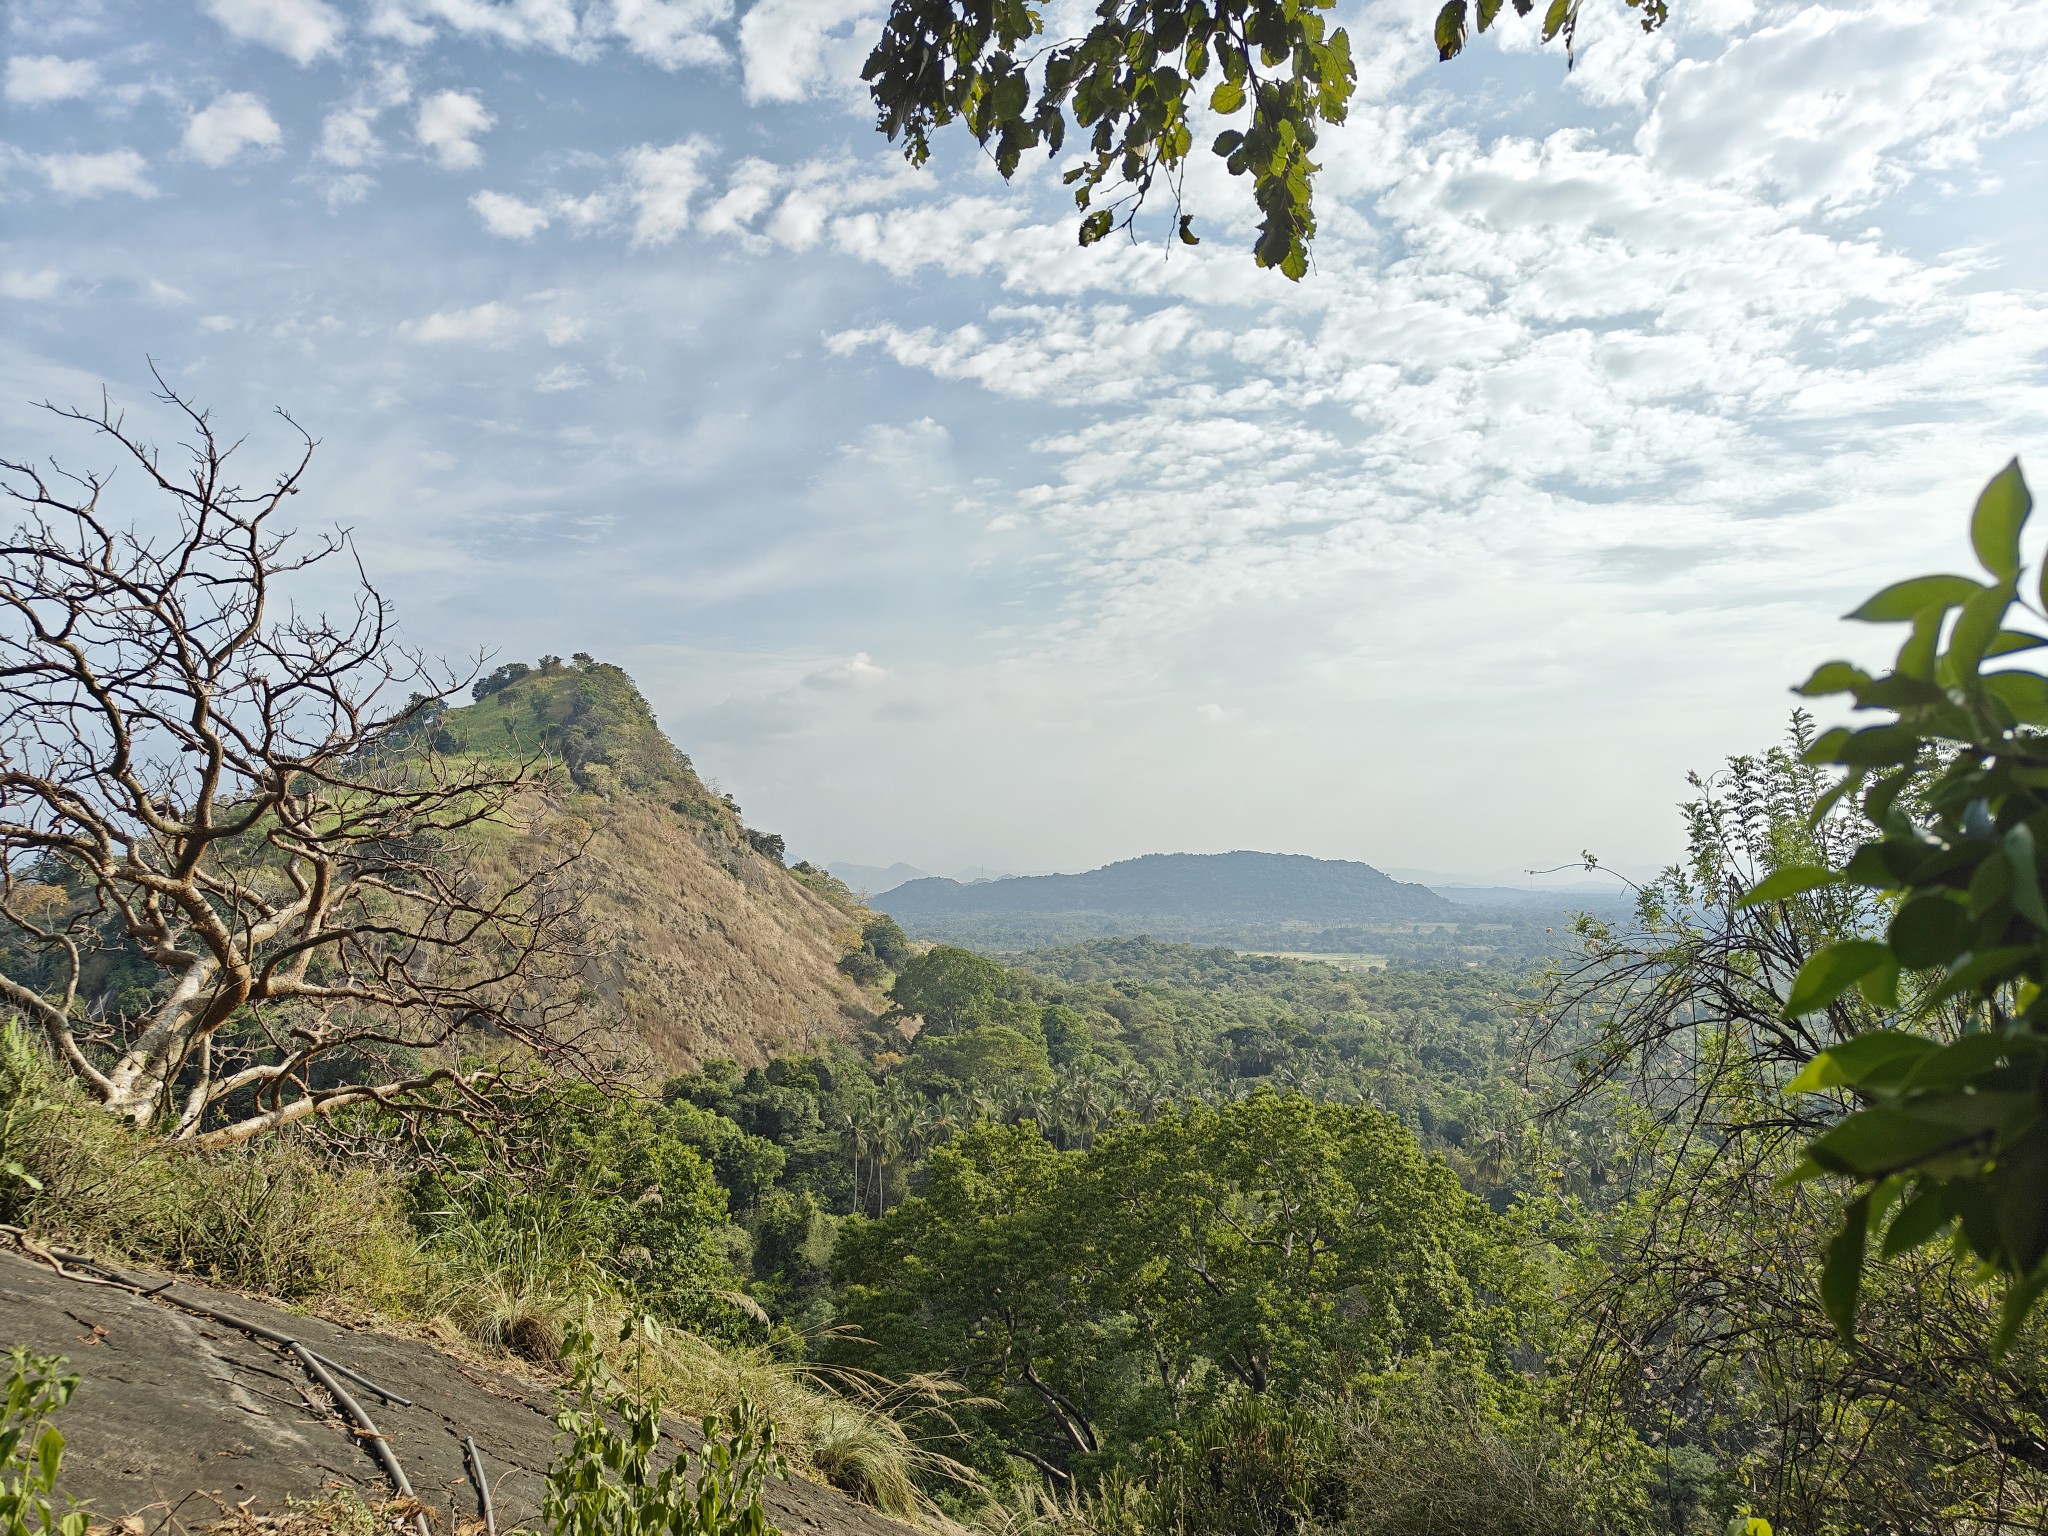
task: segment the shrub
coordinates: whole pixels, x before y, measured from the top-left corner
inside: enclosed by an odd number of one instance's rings
[[[604,1362],[588,1333],[578,1329],[566,1341],[573,1397],[557,1412],[558,1452],[547,1476],[542,1519],[553,1536],[771,1536],[759,1496],[765,1474],[787,1475],[774,1449],[774,1428],[746,1402],[737,1404],[727,1422],[712,1414],[703,1420],[704,1445],[693,1455],[686,1448],[658,1470],[654,1460],[662,1438],[662,1396],[637,1368],[641,1352],[634,1351],[635,1382],[624,1381]]]
[[[67,1404],[79,1378],[62,1374],[62,1359],[39,1355],[17,1345],[7,1357],[10,1369],[0,1396],[0,1536],[85,1536],[87,1514],[55,1491],[65,1439],[50,1420]]]
[[[1646,1526],[1645,1465],[1640,1444],[1622,1428],[1574,1436],[1545,1421],[1535,1404],[1498,1379],[1433,1362],[1390,1373],[1340,1414],[1334,1427],[1336,1464],[1344,1491],[1345,1516],[1330,1527],[1333,1536],[1616,1536]]]

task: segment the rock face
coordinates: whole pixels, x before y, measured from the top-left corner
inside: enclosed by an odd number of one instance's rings
[[[238,1503],[262,1514],[338,1487],[354,1489],[373,1504],[391,1496],[379,1467],[303,1370],[272,1346],[165,1302],[71,1280],[25,1257],[0,1251],[0,1343],[63,1356],[82,1383],[57,1422],[67,1440],[59,1489],[89,1504],[96,1525],[137,1514],[146,1530],[197,1529]],[[463,1438],[474,1437],[491,1478],[499,1530],[536,1529],[553,1436],[551,1389],[457,1360],[426,1344],[300,1316],[180,1280],[171,1294],[193,1297],[222,1312],[280,1331],[411,1400],[407,1408],[358,1392],[422,1500],[435,1511],[434,1528],[445,1533],[478,1516],[477,1498],[464,1468]],[[909,1536],[908,1529],[827,1489],[793,1481],[769,1484],[764,1499],[771,1521],[786,1536]]]

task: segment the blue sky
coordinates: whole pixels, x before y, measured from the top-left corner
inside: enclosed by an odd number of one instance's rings
[[[1960,560],[1966,501],[2005,457],[2048,449],[2048,4],[1675,2],[1671,28],[1645,39],[1620,7],[1589,0],[1576,70],[1517,30],[1436,66],[1426,3],[1346,4],[1362,75],[1350,125],[1325,137],[1317,270],[1299,286],[1252,267],[1244,190],[1205,162],[1189,179],[1204,244],[1077,248],[1055,164],[1005,185],[963,144],[914,173],[875,135],[856,75],[881,11],[869,0],[15,0],[0,135],[0,417],[9,458],[69,447],[28,404],[115,395],[148,421],[145,358],[250,438],[252,473],[283,443],[265,414],[283,405],[323,440],[300,520],[349,524],[416,643],[445,654],[589,651],[627,666],[698,764],[804,855],[929,868],[1076,869],[1151,850],[1257,847],[1488,876],[1593,850],[1628,866],[1672,856],[1685,771],[1772,741],[1810,664],[1875,645],[1834,618],[1880,582]]]

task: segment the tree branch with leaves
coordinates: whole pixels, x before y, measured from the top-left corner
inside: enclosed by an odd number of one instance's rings
[[[1198,244],[1193,215],[1184,209],[1184,179],[1202,106],[1226,123],[1209,146],[1233,177],[1249,177],[1260,220],[1253,253],[1256,263],[1298,280],[1306,274],[1317,225],[1312,191],[1319,165],[1312,157],[1324,127],[1344,123],[1357,77],[1349,33],[1328,23],[1336,0],[1102,0],[1086,33],[1054,39],[1046,34],[1046,7],[1027,0],[893,0],[883,31],[864,68],[881,131],[917,166],[928,161],[935,132],[959,122],[1009,180],[1031,150],[1059,156],[1074,133],[1080,152],[1061,174],[1080,211],[1079,242],[1086,247],[1131,226],[1157,189],[1172,198],[1174,231],[1183,244]],[[1481,33],[1495,26],[1503,0],[1450,0],[1436,19],[1433,41],[1443,61],[1462,52],[1474,21]],[[1581,0],[1550,0],[1542,22],[1542,38],[1574,45]],[[1666,0],[1627,0],[1648,32],[1665,22]],[[1534,0],[1512,0],[1518,16],[1530,14]]]

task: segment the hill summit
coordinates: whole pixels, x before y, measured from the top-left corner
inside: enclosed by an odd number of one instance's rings
[[[820,1036],[847,1038],[889,1006],[837,968],[867,913],[838,880],[807,865],[784,867],[782,838],[745,825],[738,802],[703,782],[688,757],[663,734],[649,706],[623,669],[582,656],[504,665],[476,684],[470,705],[431,711],[414,729],[433,731],[440,751],[490,757],[551,759],[561,765],[536,832],[503,848],[480,848],[478,857],[526,861],[572,842],[583,850],[569,871],[583,931],[585,1001],[617,1025],[622,1043],[665,1072],[692,1068],[714,1055],[756,1065],[771,1056],[814,1047]]]
[[[1240,850],[1221,854],[1151,854],[1082,873],[1019,877],[967,884],[939,877],[911,881],[870,900],[921,936],[1025,942],[1052,941],[1092,934],[1135,933],[1226,941],[1222,936],[1284,939],[1292,932],[1403,923],[1457,922],[1461,914],[1452,904],[1426,887],[1398,882],[1367,863]]]

